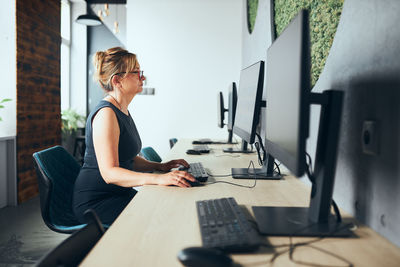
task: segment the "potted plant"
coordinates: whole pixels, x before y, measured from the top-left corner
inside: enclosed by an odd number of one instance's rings
[[[73,109],[69,108],[69,109],[64,110],[61,112],[62,126],[62,144],[65,149],[72,154],[73,154],[75,139],[77,135],[78,129],[83,127],[85,123],[85,116],[81,115],[78,113]]]
[[[11,101],[11,99],[6,98],[0,101],[0,109],[3,108],[4,108],[4,107],[3,103]],[[2,119],[0,116],[0,121],[2,121]]]

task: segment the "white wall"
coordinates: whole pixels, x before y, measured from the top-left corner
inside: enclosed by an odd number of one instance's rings
[[[86,14],[86,2],[75,2],[77,1],[71,3],[71,15],[72,19],[71,26],[71,66],[70,73],[71,77],[70,84],[71,91],[70,96],[70,107],[76,110],[79,114],[86,115],[87,89],[87,26],[74,22],[79,15]]]
[[[103,16],[103,20],[102,21],[105,26],[112,32],[113,32],[116,38],[125,46],[126,46],[126,5],[118,4],[109,4],[109,15],[107,16]],[[99,9],[100,10],[104,11],[105,9],[104,4],[97,4],[93,6],[92,7],[92,8],[95,14],[98,14]],[[114,23],[115,23],[116,20],[118,22],[118,26],[119,32],[115,33],[114,31],[115,27]]]
[[[226,104],[228,84],[233,81],[238,82],[241,68],[242,24],[242,0],[130,0],[127,4],[127,49],[137,54],[141,67],[148,79],[146,87],[155,87],[155,96],[140,95],[135,97],[131,104],[129,109],[141,135],[143,146],[153,146],[162,157],[169,151],[168,139],[172,137],[181,138],[195,138],[206,137],[216,139],[227,139],[227,130],[217,128],[217,92],[223,90]]]
[[[0,79],[3,83],[0,87],[0,100],[6,98],[10,98],[13,100],[4,104],[5,108],[0,110],[0,117],[3,119],[0,122],[0,137],[11,136],[16,136],[16,24],[15,17],[16,11],[15,7],[16,5],[15,0],[9,1],[2,1],[2,6],[0,9],[0,50],[3,51],[0,63]]]

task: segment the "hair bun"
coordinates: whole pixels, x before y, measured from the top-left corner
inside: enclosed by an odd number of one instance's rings
[[[93,58],[94,68],[95,66],[94,80],[98,81],[103,89],[107,91],[112,91],[113,87],[111,83],[111,78],[117,73],[128,72],[134,69],[136,62],[136,55],[130,52],[123,48],[119,47],[108,48],[106,51],[100,51],[96,52]]]

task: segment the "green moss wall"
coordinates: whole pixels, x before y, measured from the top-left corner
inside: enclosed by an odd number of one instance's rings
[[[249,33],[253,33],[252,32],[254,28],[257,12],[258,4],[258,0],[247,0],[247,4],[248,20],[247,22]]]
[[[315,0],[274,0],[274,21],[277,37],[281,33],[298,12],[301,9],[308,9],[310,13],[311,61],[311,85],[314,86],[320,75],[325,65],[326,60],[335,35],[337,26],[339,22],[342,10],[344,0],[323,0],[319,1]]]

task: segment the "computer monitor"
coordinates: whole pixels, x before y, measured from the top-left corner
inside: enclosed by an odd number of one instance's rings
[[[233,81],[228,90],[228,121],[227,126],[228,130],[233,131],[233,127],[234,125],[236,112],[237,102],[237,89],[235,81],[234,83]]]
[[[227,125],[228,133],[228,144],[233,144],[233,129],[235,118],[237,102],[237,91],[236,84],[237,83],[233,82],[232,83],[229,87],[228,92],[228,121]]]
[[[225,109],[224,104],[223,92],[219,92],[217,96],[217,105],[218,123],[218,127],[223,128],[225,124],[224,125],[225,116],[225,112],[229,110],[227,109]]]
[[[267,106],[265,148],[269,154],[287,167],[291,173],[298,177],[302,176],[306,170],[306,140],[308,136],[310,109],[311,104],[321,104],[321,111],[315,167],[312,176],[312,193],[309,207],[253,207],[254,212],[260,232],[267,235],[312,236],[345,236],[350,234],[347,228],[333,218],[330,214],[336,161],[337,148],[343,92],[329,90],[321,94],[310,93],[310,54],[308,16],[308,12],[302,9],[267,51],[267,86]]]
[[[226,109],[225,110],[223,93],[219,92],[217,96],[217,105],[218,123],[218,127],[223,128],[225,124],[225,112],[228,112],[228,121],[227,125],[228,133],[228,139],[226,143],[226,144],[237,144],[233,142],[233,128],[234,120],[236,109],[237,95],[236,86],[234,82],[230,86],[228,90],[228,109]],[[226,142],[218,142],[220,143],[224,143]]]
[[[260,111],[262,102],[262,96],[264,76],[264,61],[260,61],[246,68],[241,71],[238,95],[237,107],[235,121],[233,128],[234,133],[239,136],[245,141],[250,144],[254,144],[256,130],[259,120]]]
[[[254,142],[256,130],[259,120],[260,109],[262,104],[262,95],[264,75],[264,61],[259,61],[241,71],[237,101],[235,116],[233,127],[233,133],[242,138],[242,145],[241,149],[233,149],[235,148],[224,149],[224,152],[231,153],[253,153],[247,149],[247,144],[253,144]]]

